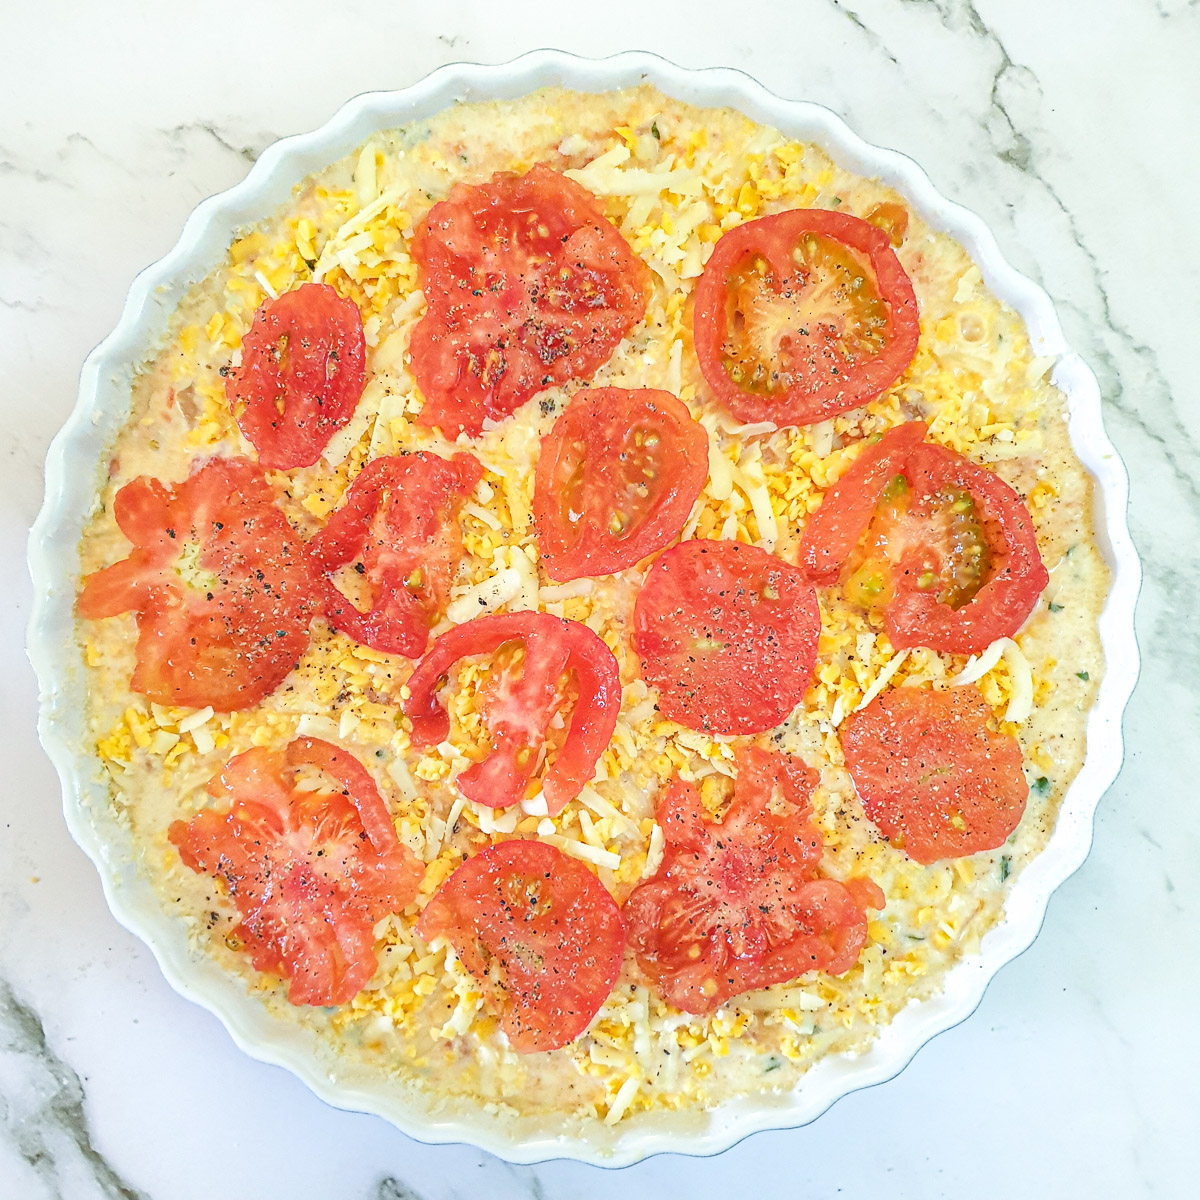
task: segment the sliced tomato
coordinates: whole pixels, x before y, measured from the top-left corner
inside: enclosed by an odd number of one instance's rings
[[[625,929],[619,908],[609,892],[583,864],[547,844],[532,840],[513,839],[493,844],[463,863],[426,905],[416,931],[427,942],[444,935],[482,989],[513,1049],[520,1053],[554,1050],[569,1043],[583,1033],[613,988],[621,967]]]
[[[242,433],[255,448],[262,467],[285,470],[315,464],[334,433],[349,423],[365,385],[365,344],[361,314],[356,305],[325,284],[305,283],[261,305],[242,343],[242,362],[226,375],[226,393]]]
[[[890,244],[889,234],[867,221],[836,211],[800,209],[763,217],[733,228],[718,240],[695,291],[694,338],[700,370],[716,398],[745,422],[771,421],[781,426],[810,424],[858,406],[880,394],[905,372],[915,355],[919,334],[919,315],[913,288]]]
[[[604,216],[595,198],[584,188],[540,163],[523,175],[500,173],[483,185],[456,184],[447,199],[435,205],[414,234],[411,247],[428,307],[411,338],[411,369],[426,401],[418,421],[454,437],[461,432],[478,436],[484,419],[501,420],[540,390],[576,378],[588,378],[644,314],[649,284],[648,270]]]
[[[449,735],[449,715],[436,693],[453,665],[463,658],[478,655],[495,655],[487,683],[478,693],[493,746],[485,758],[458,774],[455,784],[465,797],[489,807],[506,807],[525,799],[539,767],[554,716],[570,708],[570,721],[540,782],[550,815],[558,813],[592,777],[598,759],[610,741],[622,699],[618,663],[606,644],[584,624],[533,611],[483,616],[443,633],[417,665],[407,684],[411,693],[403,708],[412,721],[412,742],[420,746],[439,743]]]
[[[430,626],[445,609],[453,573],[463,552],[457,514],[482,477],[483,467],[469,454],[459,454],[448,460],[427,452],[373,459],[357,474],[341,505],[309,544],[321,569],[327,576],[353,563],[360,564],[370,594],[369,607],[364,612],[328,578],[323,583],[324,612],[329,623],[357,641],[381,651],[415,657],[425,652]]]
[[[274,503],[272,492],[260,469],[246,459],[211,459],[197,467],[189,478],[173,487],[147,477],[139,477],[118,490],[114,503],[114,520],[134,546],[126,559],[85,578],[78,602],[79,615],[89,620],[134,611],[139,631],[131,688],[159,703],[232,711],[254,705],[278,686],[307,648],[315,582],[302,541]]]
[[[904,686],[884,693],[841,724],[841,742],[847,765],[867,815],[898,849],[922,864],[999,847],[1019,824],[1028,795],[1020,746],[1014,737],[990,729],[991,710],[976,687],[967,684],[942,691]]]
[[[666,717],[703,732],[735,735],[761,732],[780,724],[802,700],[813,674],[821,617],[814,589],[799,569],[754,546],[732,541],[688,540],[666,551],[652,566],[635,603],[633,639],[646,681],[659,691],[659,708]]]
[[[997,475],[948,448],[922,440],[928,430],[922,422],[911,422],[888,431],[879,442],[866,448],[826,495],[802,532],[800,565],[817,584],[832,584],[840,574],[847,596],[865,607],[881,609],[889,637],[895,647],[925,646],[948,653],[979,653],[998,637],[1012,636],[1032,611],[1050,578],[1038,551],[1032,519],[1020,496]]]
[[[665,834],[664,859],[655,875],[635,888],[622,909],[639,967],[666,1002],[683,1011],[700,1014],[712,1011],[735,995],[798,977],[813,969],[841,975],[855,964],[868,936],[863,907],[882,907],[882,892],[869,880],[854,880],[853,888],[817,875],[823,839],[811,819],[810,796],[819,776],[796,758],[751,747],[738,751],[735,795],[722,821],[706,821],[697,788],[676,778],[659,801],[656,817]]]
[[[402,909],[414,900],[425,868],[397,838],[384,801],[368,772],[349,752],[326,742],[302,737],[280,751],[258,746],[233,758],[207,788],[212,797],[230,802],[228,811],[202,810],[188,822],[174,821],[167,834],[188,868],[220,879],[242,918],[234,932],[257,969],[289,980],[288,998],[292,1004],[338,1005],[352,1000],[377,970],[373,927],[382,917]],[[299,789],[294,773],[306,765],[333,777],[339,790]]]
[[[536,473],[533,506],[542,556],[551,578],[562,581],[619,572],[678,537],[708,476],[708,436],[681,401],[669,393],[651,389],[599,388],[579,391],[542,442]]]

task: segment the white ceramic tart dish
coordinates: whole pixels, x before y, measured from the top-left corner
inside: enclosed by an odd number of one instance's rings
[[[119,920],[149,944],[169,981],[180,993],[204,1005],[224,1022],[240,1046],[256,1057],[289,1068],[331,1105],[381,1115],[415,1138],[431,1142],[469,1142],[514,1162],[529,1163],[561,1156],[611,1166],[625,1165],[658,1152],[714,1154],[754,1131],[792,1127],[811,1121],[842,1095],[894,1076],[928,1039],[971,1014],[993,974],[1030,944],[1039,929],[1051,892],[1082,864],[1090,845],[1092,818],[1099,800],[1116,775],[1121,763],[1121,716],[1137,675],[1137,652],[1132,628],[1140,568],[1125,526],[1127,482],[1123,466],[1103,430],[1099,390],[1091,371],[1066,345],[1048,296],[1005,263],[991,235],[975,215],[939,197],[922,171],[902,155],[863,144],[832,112],[813,104],[780,100],[740,73],[723,69],[688,71],[648,54],[629,53],[594,62],[551,51],[538,51],[499,67],[462,64],[445,67],[415,86],[398,92],[367,94],[348,103],[325,127],[311,134],[285,139],[266,150],[243,183],[197,207],[173,252],[136,278],[118,327],[89,357],[83,369],[79,399],[73,414],[52,445],[47,464],[46,503],[31,535],[30,562],[35,588],[35,607],[29,631],[29,652],[41,684],[40,736],[63,781],[65,813],[71,832],[99,869],[110,907]],[[110,456],[130,418],[131,400],[147,365],[161,355],[166,337],[179,335],[171,323],[181,303],[195,304],[195,287],[229,261],[230,247],[252,227],[266,228],[293,202],[296,185],[377,139],[381,155],[408,142],[389,140],[388,131],[414,128],[461,103],[516,101],[542,88],[564,88],[580,93],[605,93],[646,85],[652,86],[665,97],[662,136],[669,138],[673,129],[687,130],[687,112],[679,126],[671,103],[705,109],[730,109],[794,142],[812,146],[830,159],[829,178],[845,179],[852,201],[893,188],[916,220],[928,247],[958,244],[957,286],[948,286],[956,304],[976,287],[998,314],[1005,305],[1021,319],[1004,326],[1007,336],[1023,322],[1021,354],[1041,365],[1032,380],[1037,386],[1047,368],[1050,382],[1065,397],[1071,451],[1091,478],[1091,536],[1109,575],[1106,598],[1095,603],[1083,639],[1092,673],[1071,665],[1071,681],[1048,685],[1086,711],[1086,756],[1064,794],[1054,793],[1058,813],[1040,834],[1018,845],[1019,863],[1015,878],[1002,887],[1010,871],[1007,856],[988,903],[1003,897],[1003,915],[993,906],[982,937],[966,937],[940,966],[929,987],[915,983],[892,1008],[860,1038],[822,1043],[832,1048],[807,1058],[798,1045],[817,1036],[811,1012],[790,1013],[791,1031],[780,1042],[778,1028],[771,1033],[792,1063],[775,1061],[786,1088],[731,1086],[728,1096],[700,1091],[703,1103],[647,1103],[625,1112],[638,1086],[616,1087],[593,1119],[552,1119],[554,1111],[508,1109],[503,1084],[495,1084],[474,1103],[468,1088],[436,1102],[437,1082],[423,1090],[416,1075],[382,1070],[367,1052],[341,1053],[317,1009],[310,1019],[279,1019],[280,989],[247,983],[248,972],[229,970],[237,949],[203,954],[194,926],[169,913],[161,881],[146,869],[147,845],[137,841],[137,819],[113,800],[111,780],[98,755],[94,703],[88,700],[89,673],[76,632],[75,602],[81,571],[79,543],[95,528],[98,495],[106,488]],[[587,139],[596,133],[585,123],[555,136],[554,147],[561,143],[579,180],[603,195],[605,175],[637,151],[637,130],[617,130],[610,148]],[[667,387],[687,400],[695,398],[696,371],[666,352],[643,383],[631,382],[628,374],[597,372],[596,384]],[[720,1029],[707,1024],[690,1051],[680,1051],[681,1070],[687,1077],[693,1057],[715,1054],[715,1071],[744,1028],[758,1029],[753,1016],[748,1023],[731,1019]],[[651,236],[630,238],[635,251],[652,260],[660,292],[683,279],[694,280],[700,266],[680,263],[677,278]],[[578,823],[593,845],[603,846],[592,816],[612,811],[612,819],[635,828],[639,816],[648,835],[652,804],[637,812],[620,814],[601,796],[591,816],[585,814]],[[620,1049],[597,1042],[584,1068],[587,1086],[595,1089],[622,1060]],[[795,560],[795,546],[781,530],[789,521],[784,510],[778,548],[759,525],[728,515],[725,537],[743,537],[740,529],[751,528],[783,557]],[[310,710],[308,729],[323,737],[352,736],[359,717],[351,716],[334,723]],[[473,175],[441,177],[479,182],[507,163],[485,152]],[[484,465],[505,434],[486,427],[478,448]],[[368,367],[375,349],[387,341],[377,319],[368,332]],[[496,560],[510,574],[518,569],[511,556],[522,551],[509,545]],[[93,547],[84,560],[90,570],[113,560]],[[621,856],[601,847],[592,864],[615,866]],[[836,823],[830,815],[828,848],[838,866]],[[179,721],[169,727],[161,717],[166,744],[179,742]],[[795,745],[809,751],[821,745],[814,721],[813,740],[806,742],[798,733]],[[830,1017],[844,1015],[849,1030],[852,1006],[840,1008],[829,998]],[[332,249],[328,255],[313,254],[310,270],[335,261]],[[607,149],[609,159],[589,173],[585,163]],[[975,866],[960,867],[959,879],[973,885]],[[308,507],[309,515],[324,517],[331,506],[318,503]],[[929,933],[950,943],[949,928],[930,926]],[[652,311],[669,318],[683,307],[677,296],[675,306]],[[714,139],[733,126],[714,117]],[[871,937],[885,944],[891,935],[881,924]],[[744,216],[749,216],[760,196],[752,187]],[[706,426],[717,456],[723,445],[711,426]],[[943,667],[932,663],[939,686],[949,681]],[[654,346],[639,343],[648,364],[654,359]],[[619,1020],[622,1012],[602,1010],[601,1020]],[[729,229],[742,218],[725,206]],[[615,781],[617,768],[610,766],[598,778]],[[534,821],[538,835],[563,840]],[[813,1009],[824,1009],[827,1000],[811,995]],[[938,876],[954,887],[950,865]],[[356,1048],[363,1040],[361,1027],[352,1025]],[[878,853],[900,858],[900,852],[885,845]],[[644,685],[632,697],[644,705],[647,695]],[[373,183],[377,159],[372,150],[369,169]],[[853,193],[854,180],[865,181],[862,194]],[[994,706],[1009,695],[1002,692],[989,697]],[[881,970],[882,949],[872,959],[876,971]],[[274,289],[261,275],[258,280],[268,295]],[[835,728],[825,727],[823,736],[836,740]],[[869,662],[873,637],[867,636],[865,654]],[[823,446],[825,456],[842,441],[837,441]],[[836,707],[832,727],[845,715]],[[559,589],[559,596],[573,598],[570,588]],[[212,739],[206,735],[207,749],[197,753],[212,753]],[[639,869],[651,852],[642,848]],[[394,433],[392,454],[402,449]],[[910,673],[913,684],[930,680]],[[494,132],[490,144],[500,144],[501,133]],[[541,410],[545,425],[553,406]],[[547,1067],[546,1080],[561,1078]],[[432,787],[439,777],[435,771],[427,777]],[[862,677],[858,700],[868,688]],[[369,436],[365,425],[352,434]],[[721,233],[714,225],[710,245]],[[869,424],[852,437],[871,432]],[[485,832],[491,827],[474,816]],[[525,143],[537,150],[537,138]],[[858,655],[865,655],[860,635]],[[1086,497],[1087,485],[1075,491]],[[1057,642],[1051,648],[1063,658]],[[741,451],[732,449],[735,464]]]

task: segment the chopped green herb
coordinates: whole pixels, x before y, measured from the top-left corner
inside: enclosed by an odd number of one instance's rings
[[[839,207],[843,201],[841,197],[835,195],[831,200],[831,207]]]
[[[1052,613],[1056,613],[1062,611],[1064,606],[1051,601],[1048,604],[1048,610]]]
[[[1083,670],[1076,673],[1078,678],[1082,681],[1087,682],[1090,678],[1088,671]]]
[[[1000,877],[1002,882],[1008,878],[1011,870],[1011,858],[1007,855],[1003,855],[1000,861]]]
[[[660,132],[656,122],[652,122],[651,129],[651,134],[656,140],[660,139]],[[767,1069],[773,1069],[772,1067]]]
[[[926,940],[924,936],[920,935],[916,935],[908,934],[909,940],[922,942]]]
[[[1040,796],[1045,796],[1050,791],[1050,780],[1045,776],[1041,776],[1036,779],[1033,784],[1033,790],[1037,792]]]
[[[764,1069],[764,1073],[769,1073],[779,1069],[782,1065],[782,1061],[778,1056],[772,1055],[768,1058]]]

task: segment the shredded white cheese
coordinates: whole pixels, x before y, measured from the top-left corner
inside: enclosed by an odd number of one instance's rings
[[[662,827],[655,823],[652,829],[645,862],[641,876],[643,880],[650,878],[658,871],[663,859],[665,847],[665,839]]]
[[[546,843],[554,846],[569,855],[597,866],[617,870],[620,865],[620,856],[613,852],[557,834],[541,837]],[[512,810],[513,818],[513,828],[515,828],[517,809]]]
[[[1003,656],[1008,671],[1013,691],[1004,717],[1008,722],[1021,723],[1029,717],[1033,704],[1033,687],[1032,672],[1027,659],[1016,642],[1009,638],[1000,638],[991,643],[980,656],[971,656],[961,672],[954,676],[950,682],[954,685],[963,685],[976,682],[994,669]]]
[[[908,650],[904,649],[894,656],[884,667],[864,695],[854,711],[860,711],[868,705],[882,692],[909,654]]]

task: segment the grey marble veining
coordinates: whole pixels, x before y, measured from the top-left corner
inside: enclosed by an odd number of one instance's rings
[[[1200,3],[1188,0],[823,0],[659,8],[617,0],[600,10],[461,0],[436,8],[347,1],[331,24],[328,6],[297,0],[282,8],[215,0],[196,18],[123,0],[101,7],[49,0],[8,13],[10,57],[0,81],[0,454],[12,480],[0,509],[0,537],[14,583],[0,650],[0,735],[10,776],[0,812],[0,1200],[251,1197],[441,1200],[452,1196],[559,1197],[739,1194],[869,1197],[1188,1196],[1195,1182],[1200,1052],[1194,1021],[1200,845],[1192,800],[1200,647],[1194,616],[1200,579],[1200,399],[1194,362],[1200,291],[1199,170],[1194,132],[1200,119]],[[499,61],[546,43],[596,56],[637,45],[689,65],[738,65],[781,94],[826,102],[868,140],[903,150],[922,164],[940,190],[981,213],[1012,262],[1050,292],[1070,342],[1098,372],[1108,427],[1132,475],[1131,527],[1146,569],[1138,619],[1144,676],[1126,717],[1127,766],[1100,808],[1092,857],[1055,897],[1039,942],[997,978],[973,1019],[927,1046],[897,1081],[847,1098],[810,1128],[754,1137],[714,1161],[658,1158],[613,1176],[565,1162],[514,1168],[466,1147],[420,1147],[374,1119],[327,1109],[290,1076],[242,1056],[216,1022],[169,991],[148,953],[108,916],[94,871],[65,834],[54,776],[34,744],[34,684],[20,647],[30,591],[18,564],[39,503],[44,450],[72,403],[79,363],[115,322],[131,275],[168,249],[197,201],[235,182],[274,138],[313,127],[357,91],[402,85],[455,58]]]
[[[0,1115],[8,1151],[21,1161],[31,1178],[22,1186],[38,1187],[39,1193],[57,1199],[67,1194],[67,1188],[91,1185],[89,1191],[105,1200],[144,1200],[144,1194],[125,1183],[105,1158],[92,1145],[88,1118],[84,1107],[85,1089],[77,1073],[49,1046],[38,1012],[16,996],[8,983],[0,980]]]

